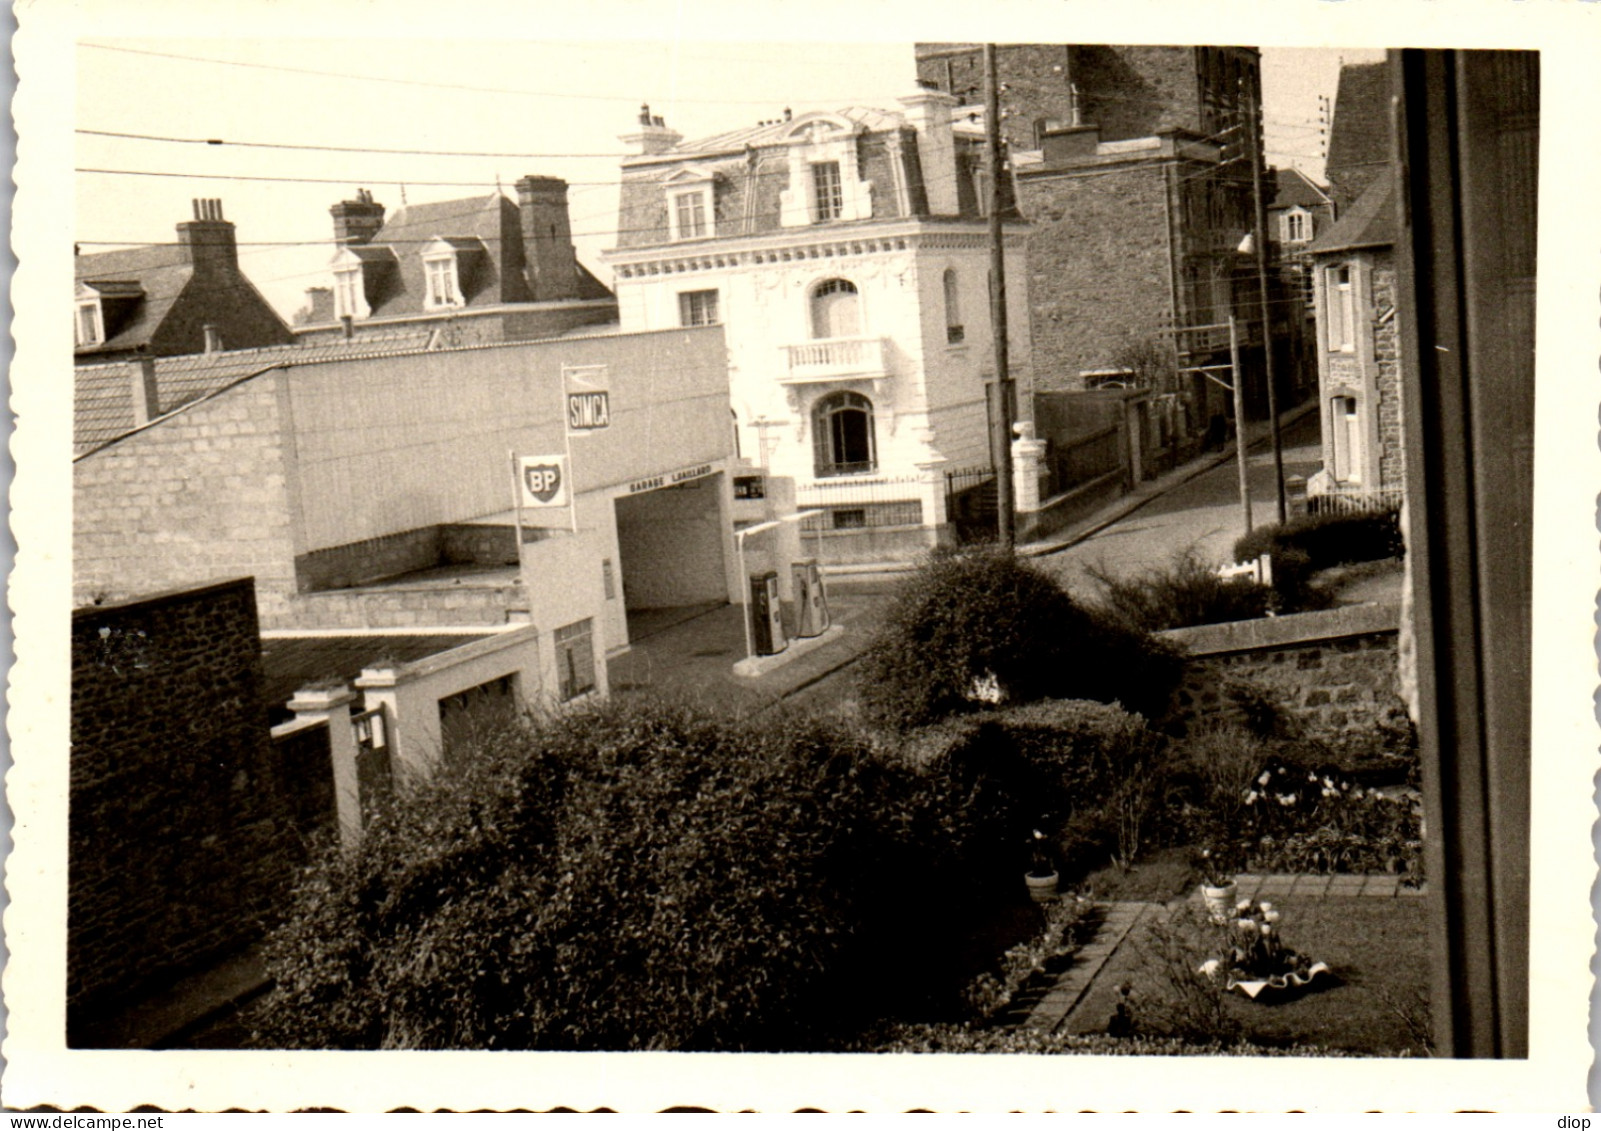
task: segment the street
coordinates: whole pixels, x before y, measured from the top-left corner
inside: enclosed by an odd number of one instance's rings
[[[1155,568],[1192,546],[1205,560],[1221,564],[1230,558],[1234,541],[1244,532],[1239,496],[1237,461],[1231,459],[1160,496],[1074,546],[1036,558],[1034,562],[1054,575],[1076,598],[1095,599],[1099,588],[1086,572],[1087,566],[1099,566],[1120,577]],[[1310,477],[1320,466],[1319,423],[1315,412],[1282,430],[1284,476]],[[1249,453],[1248,480],[1254,525],[1261,526],[1277,521],[1272,450],[1264,441]]]

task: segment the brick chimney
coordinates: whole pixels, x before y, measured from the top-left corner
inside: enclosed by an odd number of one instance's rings
[[[640,154],[650,155],[668,152],[682,140],[682,135],[666,127],[663,117],[652,115],[648,104],[642,104],[635,131],[620,136],[619,140],[625,144],[637,147]]]
[[[180,261],[192,266],[197,272],[238,273],[237,249],[234,224],[223,219],[221,199],[194,199],[193,204],[194,219],[177,225]]]
[[[133,422],[136,427],[143,426],[160,414],[160,410],[155,359],[148,357],[139,357],[131,363],[131,386]]]
[[[354,200],[341,201],[330,208],[334,223],[335,241],[341,245],[367,244],[384,225],[385,206],[374,202],[371,192],[366,189],[358,189]]]
[[[579,294],[579,273],[571,235],[566,182],[558,177],[526,176],[517,181],[520,220],[529,289],[534,302],[577,298]]]

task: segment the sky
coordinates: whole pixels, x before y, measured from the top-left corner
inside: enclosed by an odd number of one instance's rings
[[[498,184],[510,195],[523,174],[567,178],[575,245],[587,266],[609,280],[598,253],[614,244],[621,135],[631,128],[643,102],[689,139],[781,116],[783,110],[836,109],[850,104],[895,107],[916,76],[912,44],[907,42],[822,43],[591,39],[585,41],[250,38],[134,38],[85,35],[77,43],[75,238],[84,252],[171,239],[195,197],[218,197],[237,228],[242,267],[283,316],[293,318],[308,286],[322,284],[331,250],[330,206],[365,186],[385,206],[488,195]],[[1382,58],[1376,49],[1267,49],[1263,53],[1264,113],[1269,161],[1322,175],[1317,96],[1335,94],[1339,62]]]

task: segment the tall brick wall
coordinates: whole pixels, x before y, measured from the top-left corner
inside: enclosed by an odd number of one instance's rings
[[[253,588],[248,578],[121,605],[77,610],[73,615],[69,832],[68,990],[70,1044],[93,1040],[94,1024],[105,1009],[255,937],[299,858],[291,807],[273,757],[261,694],[262,670]]]
[[[1022,211],[1032,224],[1028,237],[1028,272],[1036,388],[1043,391],[1081,388],[1078,372],[1111,367],[1125,341],[1155,336],[1171,310],[1165,170],[1152,164],[1081,176],[1032,176],[1019,181]]]
[[[282,374],[265,374],[226,391],[159,424],[129,436],[74,463],[74,604],[88,605],[242,576],[254,576],[264,620],[284,610],[295,585],[290,496],[280,394]]]
[[[1376,403],[1379,450],[1379,487],[1386,488],[1403,486],[1405,481],[1405,457],[1402,430],[1402,405],[1395,261],[1393,251],[1385,249],[1374,254],[1371,273],[1371,290],[1373,325],[1374,388]]]

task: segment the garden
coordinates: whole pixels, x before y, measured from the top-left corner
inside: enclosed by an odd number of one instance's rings
[[[1370,1055],[1428,1051],[1421,900],[1338,897],[1332,879],[1320,898],[1192,897],[1200,885],[1267,873],[1387,877],[1393,888],[1421,883],[1421,820],[1412,737],[1404,725],[1359,744],[1300,731],[1269,703],[1214,721],[1172,711],[1185,660],[1123,607],[1079,604],[1046,575],[1009,554],[936,553],[900,589],[859,666],[857,710],[847,715],[723,715],[639,698],[517,724],[478,739],[474,756],[379,811],[356,850],[324,853],[307,872],[268,951],[274,987],[253,1012],[257,1043],[267,1047],[1195,1053]],[[1153,909],[1111,954],[1068,1025],[1037,1025],[1040,999],[1105,943],[1107,907]]]

